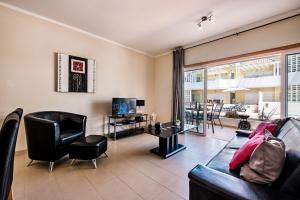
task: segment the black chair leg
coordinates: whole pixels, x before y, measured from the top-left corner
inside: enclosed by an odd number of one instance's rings
[[[216,124],[216,123],[214,119],[212,119],[212,120],[214,124],[215,126]]]
[[[50,160],[49,167],[49,172],[51,173],[53,170],[54,162],[51,162]]]
[[[223,128],[223,126],[221,122],[220,118],[218,118],[221,128]]]
[[[212,131],[214,134],[214,125],[213,121],[211,121],[212,123],[211,122],[212,127]]]

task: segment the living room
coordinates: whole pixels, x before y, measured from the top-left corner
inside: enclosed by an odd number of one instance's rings
[[[218,0],[212,1],[201,0],[179,1],[139,1],[135,0],[121,1],[42,1],[0,0],[0,36],[1,94],[0,121],[2,126],[0,135],[1,171],[1,199],[191,199],[299,199],[299,185],[300,155],[298,147],[300,143],[300,121],[298,124],[300,95],[299,79],[300,63],[300,4],[299,0],[253,1]],[[273,149],[271,156],[282,160],[265,160],[278,168],[268,167],[268,178],[251,168],[258,151],[266,144]],[[236,153],[246,148],[250,145],[251,152],[243,164],[236,165]],[[62,138],[59,133],[63,129],[69,129]],[[13,137],[7,135],[10,129],[15,133]],[[53,146],[52,137],[60,143]],[[78,133],[70,135],[77,128],[81,129]],[[16,123],[12,129],[12,121]]]

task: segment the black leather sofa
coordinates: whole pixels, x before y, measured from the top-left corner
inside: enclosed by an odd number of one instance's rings
[[[11,192],[11,187],[13,180],[14,161],[15,149],[18,132],[19,127],[23,111],[20,107],[13,112],[6,116],[6,117],[2,125],[0,132],[0,200],[7,200],[12,193]]]
[[[46,111],[44,112],[38,112],[27,114],[24,118],[28,151],[28,155],[31,161],[28,165],[30,165],[33,160],[47,161],[50,162],[49,171],[52,171],[53,167],[55,161],[69,153],[68,148],[69,144],[82,138],[85,136],[86,124],[86,116],[71,113],[55,111]]]
[[[279,131],[278,138],[281,138],[284,142],[286,146],[286,159],[284,168],[278,180],[277,180],[271,185],[262,185],[251,183],[239,178],[239,171],[233,172],[229,170],[229,163],[235,151],[243,145],[248,139],[246,135],[237,134],[214,158],[210,160],[206,166],[198,165],[189,172],[188,176],[190,180],[189,183],[189,192],[190,200],[204,200],[208,199],[219,200],[235,199],[242,200],[246,199],[253,200],[275,200],[293,200],[300,199],[300,122],[294,119],[290,119],[283,125]]]

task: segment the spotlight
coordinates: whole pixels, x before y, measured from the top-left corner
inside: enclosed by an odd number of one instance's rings
[[[201,30],[203,26],[203,23],[207,21],[211,23],[213,23],[215,21],[214,17],[212,13],[210,13],[206,16],[202,16],[201,19],[197,24],[199,30]]]
[[[198,26],[198,30],[202,30],[202,26],[201,23],[198,23],[197,26]]]

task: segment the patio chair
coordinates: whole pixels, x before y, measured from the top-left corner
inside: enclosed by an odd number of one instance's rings
[[[223,103],[219,103],[218,105],[217,103],[213,111],[212,120],[216,126],[215,120],[218,120],[221,127],[222,128],[223,128],[220,118],[220,114],[222,110],[224,104]]]
[[[223,103],[219,103],[221,104],[217,104],[207,105],[211,107],[210,109],[211,110],[207,112],[207,121],[210,121],[212,126],[212,130],[214,134],[214,125],[216,125],[215,119],[216,120],[218,120],[221,127],[222,129],[223,127],[223,126],[220,119],[220,114],[222,110],[223,106]],[[209,122],[208,124],[208,129],[209,127]]]
[[[199,105],[198,105],[196,110],[193,111],[193,121],[195,121],[196,125],[199,126],[200,122],[203,121],[203,112],[201,112],[201,106],[199,102]]]
[[[185,122],[188,124],[193,124],[193,112],[189,110],[185,110]]]
[[[214,104],[207,104],[207,124],[209,129],[209,122],[211,123],[213,134],[214,132],[214,125],[212,116],[214,111]]]

